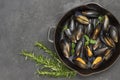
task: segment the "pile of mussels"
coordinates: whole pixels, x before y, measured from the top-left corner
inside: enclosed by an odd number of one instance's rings
[[[77,11],[66,21],[64,27],[63,25],[63,29],[61,33],[60,45],[63,55],[73,63],[79,67],[83,69],[94,69],[98,68],[101,64],[102,63],[108,60],[109,60],[113,53],[115,49],[116,45],[116,44],[118,41],[118,31],[115,26],[111,25],[110,22],[108,15],[102,15],[98,12],[93,10],[87,10],[85,11]]]

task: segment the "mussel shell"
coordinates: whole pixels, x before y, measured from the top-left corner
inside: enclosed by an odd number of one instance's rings
[[[85,33],[90,36],[93,30],[94,30],[94,26],[91,22],[90,25],[89,23],[85,30]]]
[[[79,67],[83,69],[87,69],[87,62],[86,64],[85,60],[81,59],[83,58],[77,57],[73,62]]]
[[[110,36],[114,41],[115,42],[117,43],[118,41],[118,29],[117,31],[116,27],[112,26],[110,26],[110,31],[109,29]]]
[[[85,16],[81,15],[81,13],[80,12],[76,12],[75,14],[76,18],[76,20],[82,24],[89,24],[89,19]]]
[[[93,50],[95,50],[102,45],[102,44],[99,38],[98,37],[96,42],[93,46]]]
[[[76,38],[76,40],[80,40],[81,36],[82,38],[83,32],[83,26],[81,25],[79,25],[75,30],[73,34]]]
[[[96,11],[90,10],[86,10],[88,11],[82,11],[82,13],[83,15],[88,17],[91,18],[97,18],[100,14]]]
[[[95,25],[98,23],[98,19],[92,19],[91,22],[93,24],[94,28],[98,25]]]
[[[98,49],[94,51],[94,55],[96,56],[100,56],[101,54],[101,56],[106,53],[105,52],[108,48],[109,47],[104,47],[99,49]]]
[[[106,44],[107,45],[111,47],[115,47],[115,43],[114,42],[111,38],[106,36],[105,38],[104,36],[104,40]]]
[[[65,39],[62,39],[60,42],[60,46],[63,53],[66,58],[69,58],[70,56],[70,42]]]
[[[72,42],[76,43],[76,38],[74,34],[69,30],[71,29],[66,29],[64,32],[67,38],[68,37]]]
[[[104,59],[100,56],[99,56],[97,57],[96,57],[91,66],[92,69],[95,69],[99,67],[103,60]]]
[[[107,32],[102,31],[100,37],[101,41],[106,45],[110,47],[115,47],[115,43],[111,38]]]
[[[79,57],[80,53],[82,53],[81,50],[82,52],[83,42],[81,41],[80,40],[77,44],[76,48],[75,49],[75,53],[77,57],[78,55]]]
[[[75,22],[75,21],[72,16],[69,24],[69,28],[71,32],[74,31],[75,27],[76,27]]]
[[[106,14],[104,17],[104,21],[103,30],[104,30],[108,31],[109,27],[109,18]]]
[[[107,49],[105,52],[104,59],[107,60],[112,56],[112,49]]]
[[[96,27],[92,35],[92,39],[96,40],[98,37],[101,31],[102,24],[100,22]]]
[[[71,31],[69,30],[71,29],[66,29],[64,32],[67,37],[70,38],[72,35]]]

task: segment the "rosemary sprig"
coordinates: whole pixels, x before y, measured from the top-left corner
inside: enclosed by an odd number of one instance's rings
[[[38,55],[38,56],[30,52],[24,51],[23,50],[21,54],[24,56],[25,56],[34,61],[38,64],[44,65],[44,68],[49,68],[53,70],[57,70],[56,71],[60,69],[61,67],[59,65],[55,65],[58,64],[54,61],[48,58],[43,56],[44,55]]]
[[[75,76],[76,76],[76,72],[72,71],[65,71],[67,72],[63,71],[65,72],[61,71],[56,71],[58,72],[54,71],[43,71],[37,70],[37,73],[41,75],[47,75],[57,77],[61,77],[59,76],[64,77],[70,77],[68,78]],[[61,73],[62,73],[62,74],[61,75]]]
[[[35,45],[36,46],[41,49],[45,52],[49,54],[50,56],[50,58],[46,57],[44,57],[44,56],[40,54],[41,55],[36,55],[33,53],[25,51],[21,51],[23,52],[21,54],[26,57],[27,57],[32,60],[36,62],[36,63],[41,65],[43,67],[38,70],[37,71],[38,74],[40,75],[44,75],[56,77],[74,77],[77,73],[76,72],[71,70],[65,66],[63,64],[58,58],[58,57],[55,52],[54,52],[49,49],[44,45],[40,42],[36,42]],[[46,69],[48,70],[45,70]]]

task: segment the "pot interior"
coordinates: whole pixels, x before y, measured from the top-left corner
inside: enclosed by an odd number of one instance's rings
[[[99,13],[105,15],[103,14],[107,14],[110,20],[111,25],[115,25],[113,26],[117,27],[119,34],[120,34],[120,27],[119,23],[116,19],[110,12],[105,9],[101,7],[96,4],[90,4],[86,5],[80,6],[71,10],[64,15],[58,24],[56,28],[55,35],[55,45],[57,52],[58,55],[65,64],[67,66],[72,69],[73,69],[83,75],[90,75],[88,74],[99,72],[104,70],[111,66],[116,60],[119,56],[120,52],[120,47],[119,49],[120,45],[120,35],[119,36],[119,41],[116,45],[116,48],[111,58],[107,61],[101,65],[96,69],[84,69],[80,68],[74,64],[66,58],[64,56],[62,53],[62,51],[60,47],[60,42],[59,44],[60,40],[60,35],[63,28],[64,23],[65,25],[66,20],[68,20],[71,16],[72,15],[76,12],[74,11],[78,11],[92,9],[98,11]]]

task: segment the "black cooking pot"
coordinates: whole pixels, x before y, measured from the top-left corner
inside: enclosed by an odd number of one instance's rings
[[[112,66],[118,58],[120,54],[120,25],[116,18],[108,11],[98,4],[94,3],[91,3],[77,7],[73,9],[72,9],[65,14],[59,22],[56,28],[55,27],[54,40],[52,40],[49,38],[50,34],[49,34],[53,28],[50,28],[48,32],[48,39],[49,41],[54,43],[55,48],[58,55],[61,60],[61,62],[62,60],[64,64],[71,69],[75,70],[76,71],[81,75],[85,76],[93,74],[107,70],[109,68],[111,67],[109,66]],[[75,11],[82,10],[87,10],[90,9],[98,11],[99,13],[105,15],[103,14],[107,14],[110,20],[111,25],[114,25],[118,30],[119,37],[119,41],[116,45],[116,49],[113,54],[111,58],[100,66],[99,68],[95,69],[82,69],[77,66],[70,61],[64,56],[60,47],[60,42],[59,44],[60,40],[60,35],[62,30],[64,26],[63,26],[67,19],[68,20],[71,16],[72,15],[73,15]]]

